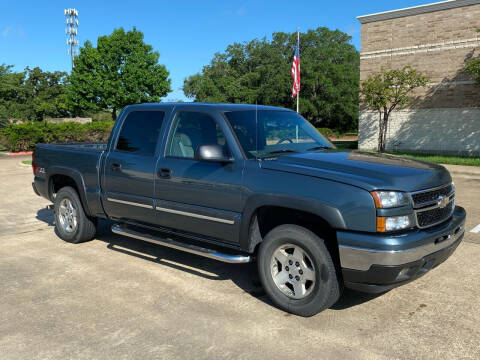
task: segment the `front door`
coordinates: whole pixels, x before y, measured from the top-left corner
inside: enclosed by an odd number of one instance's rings
[[[110,150],[104,163],[103,190],[104,188],[103,201],[105,211],[110,217],[127,220],[135,220],[153,223],[155,219],[155,213],[153,209],[154,178],[156,159],[156,149],[165,114],[163,111],[142,111],[130,111],[124,119],[117,139]]]
[[[175,114],[164,153],[158,160],[155,184],[156,214],[158,224],[167,227],[203,235],[230,242],[238,242],[242,207],[242,197],[241,188],[244,162],[242,158],[237,158],[231,163],[226,164],[215,162],[196,161],[194,157],[196,151],[200,145],[215,144],[223,146],[226,153],[232,154],[232,139],[225,136],[226,124],[220,114],[181,110]]]

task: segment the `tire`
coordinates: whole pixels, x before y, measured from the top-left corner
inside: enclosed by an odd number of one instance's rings
[[[92,219],[86,216],[81,202],[75,189],[67,186],[60,189],[56,195],[54,205],[55,226],[57,235],[65,241],[72,243],[79,243],[91,240],[94,238],[96,231],[96,218]]]
[[[296,225],[281,225],[270,231],[260,245],[257,261],[259,276],[266,293],[276,306],[290,313],[306,317],[312,316],[332,306],[340,297],[341,287],[335,266],[331,256],[323,240],[307,229]],[[289,280],[282,285],[285,279]]]

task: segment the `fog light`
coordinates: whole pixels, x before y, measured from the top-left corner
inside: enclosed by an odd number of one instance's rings
[[[406,215],[406,216],[386,217],[386,223],[385,228],[386,226],[386,231],[393,231],[407,228],[411,226],[410,216]]]
[[[385,217],[377,217],[377,232],[384,232],[395,231],[409,228],[414,226],[413,215],[403,215],[405,216]]]

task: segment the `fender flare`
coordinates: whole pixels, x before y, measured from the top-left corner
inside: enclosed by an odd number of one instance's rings
[[[51,177],[57,175],[64,175],[69,177],[73,179],[77,187],[82,205],[86,214],[91,216],[91,214],[86,196],[85,188],[85,183],[82,174],[78,171],[71,168],[60,166],[52,166],[47,169],[47,174],[48,194],[49,198],[51,196],[50,191],[50,185]]]
[[[333,229],[346,229],[346,223],[340,211],[336,208],[330,205],[312,199],[293,197],[283,195],[269,194],[258,194],[250,197],[247,201],[244,209],[240,231],[240,247],[249,251],[253,251],[250,242],[250,231],[252,227],[252,223],[255,219],[255,214],[258,209],[264,206],[276,206],[294,210],[298,210],[311,213],[320,217],[326,221]]]

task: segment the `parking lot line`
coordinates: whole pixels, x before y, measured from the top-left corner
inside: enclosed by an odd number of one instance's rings
[[[472,233],[479,233],[480,231],[480,224],[479,224],[471,230],[469,231]]]

